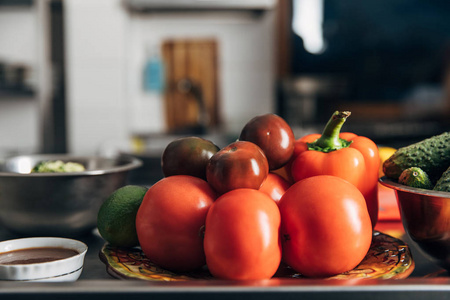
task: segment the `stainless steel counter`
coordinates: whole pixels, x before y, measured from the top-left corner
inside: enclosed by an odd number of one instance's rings
[[[274,279],[262,281],[234,282],[217,280],[209,281],[169,282],[153,282],[134,280],[121,280],[115,279],[108,274],[105,266],[100,260],[98,254],[104,242],[99,235],[95,233],[76,238],[88,244],[89,249],[85,259],[85,266],[82,274],[78,281],[71,283],[48,283],[14,282],[0,281],[0,299],[81,299],[85,297],[99,299],[211,299],[278,299],[327,299],[333,297],[333,299],[384,299],[394,297],[398,299],[450,299],[450,277],[446,271],[428,261],[407,237],[402,237],[410,246],[416,266],[409,278],[397,280],[380,280],[370,279],[348,280],[294,279]],[[0,241],[19,237],[0,229]],[[383,224],[385,228],[389,228],[389,224]],[[397,228],[399,223],[393,223]]]

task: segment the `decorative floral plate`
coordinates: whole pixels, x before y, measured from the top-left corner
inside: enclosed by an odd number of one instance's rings
[[[401,240],[375,230],[373,237],[371,246],[367,254],[361,263],[352,270],[326,279],[350,279],[359,278],[400,279],[408,277],[414,269],[414,263],[408,245]],[[137,279],[155,281],[173,281],[204,280],[214,280],[213,276],[210,274],[206,268],[195,272],[183,273],[174,273],[166,270],[152,263],[144,254],[140,248],[120,248],[105,244],[100,252],[100,259],[106,264],[108,273],[113,277],[125,279]],[[274,277],[281,278],[304,278],[302,275],[296,272],[286,265],[282,264]]]

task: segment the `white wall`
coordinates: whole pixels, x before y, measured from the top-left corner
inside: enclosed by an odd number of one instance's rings
[[[225,130],[229,133],[236,133],[254,115],[270,112],[274,110],[274,77],[273,73],[274,15],[270,13],[260,19],[226,13],[204,14],[163,14],[141,15],[130,14],[124,9],[120,0],[64,0],[66,19],[65,27],[67,80],[68,140],[69,152],[79,154],[94,154],[108,145],[114,145],[121,141],[127,141],[133,132],[163,132],[165,127],[162,98],[146,94],[141,90],[142,72],[145,55],[145,45],[151,41],[158,44],[167,38],[216,38],[219,46],[219,98],[221,116]],[[0,152],[5,148],[25,152],[37,151],[40,142],[39,101],[0,100]],[[36,22],[35,11],[22,9],[15,11],[0,11],[0,59],[4,56],[11,60],[38,65]]]
[[[127,132],[125,109],[125,77],[124,55],[125,18],[119,1],[101,0],[91,1],[87,0],[65,1],[66,23],[66,63],[67,77],[66,81],[67,91],[68,144],[69,152],[80,154],[94,154],[102,144],[113,139],[121,140],[126,138]]]
[[[0,156],[27,152],[36,152],[39,145],[39,106],[37,97],[23,99],[14,97],[0,97]],[[32,68],[31,76],[35,76],[37,65],[37,40],[36,27],[37,19],[34,9],[25,7],[26,8],[2,8],[0,11],[0,62],[11,64],[24,64]]]
[[[274,81],[273,28],[274,16],[270,14],[258,20],[247,16],[224,14],[159,14],[143,15],[129,14],[122,8],[120,0],[65,0],[67,40],[67,74],[69,110],[69,147],[72,153],[91,153],[120,140],[128,139],[133,132],[161,132],[165,129],[162,101],[161,97],[145,94],[141,87],[143,66],[145,59],[145,48],[148,43],[160,44],[166,38],[210,37],[217,39],[219,46],[219,68],[221,115],[226,132],[237,132],[254,115],[270,112],[274,111]]]

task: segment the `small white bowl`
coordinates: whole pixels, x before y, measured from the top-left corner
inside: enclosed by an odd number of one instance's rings
[[[43,237],[35,237],[33,238],[28,238],[9,240],[0,242],[0,253],[23,249],[46,247],[55,247],[75,250],[79,254],[66,258],[48,262],[24,264],[0,264],[0,280],[29,281],[44,281],[49,282],[76,281],[81,274],[83,267],[85,255],[87,251],[87,245],[77,240],[65,238]]]

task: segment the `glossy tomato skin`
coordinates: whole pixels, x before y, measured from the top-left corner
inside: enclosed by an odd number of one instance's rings
[[[183,137],[174,140],[167,145],[161,157],[161,165],[163,173],[165,177],[176,175],[189,175],[201,178],[206,180],[206,167],[211,157],[219,151],[219,147],[210,141],[199,137],[192,136],[190,137]]]
[[[223,148],[212,156],[208,164],[206,173],[208,183],[220,194],[239,188],[244,188],[259,189],[261,185],[268,175],[269,169],[267,160],[262,150],[256,144],[245,141],[237,141]]]
[[[216,194],[206,181],[196,177],[184,175],[175,175],[162,179],[149,188],[138,211],[136,219],[136,228],[140,245],[146,256],[153,262],[161,267],[173,271],[191,271],[202,267],[205,263],[205,259],[203,247],[202,231],[208,210],[216,198]]]
[[[281,246],[279,237],[280,215],[277,205],[269,196],[257,190],[249,189],[236,189],[224,194],[217,199],[208,212],[205,228],[204,244],[207,266],[214,277],[225,279],[240,280],[251,280],[268,279],[272,277],[278,269],[281,259]]]
[[[269,172],[269,173],[266,179],[261,186],[259,190],[265,193],[269,196],[277,203],[278,203],[281,198],[286,191],[290,186],[290,184],[286,179],[279,175],[278,174]]]
[[[338,177],[326,175],[310,177],[293,184],[280,200],[279,205],[282,220],[281,231],[283,251],[283,261],[299,272],[308,277],[325,277],[335,275],[352,269],[360,263],[367,253],[372,239],[372,226],[363,195],[354,185]]]
[[[272,170],[278,169],[287,163],[293,154],[295,137],[291,128],[285,120],[276,114],[265,114],[253,118],[244,126],[240,134],[239,140],[243,140],[252,142],[259,146],[262,149],[266,156],[269,164],[269,169]]]

